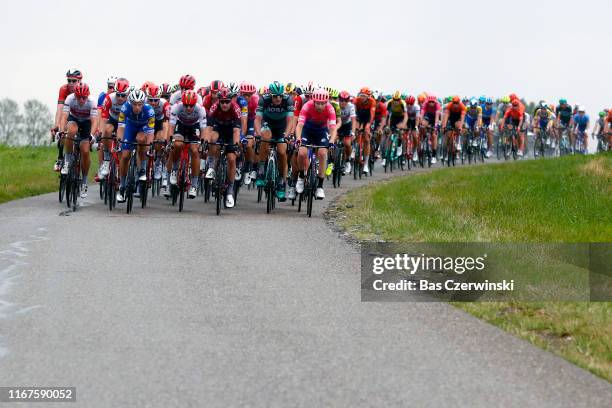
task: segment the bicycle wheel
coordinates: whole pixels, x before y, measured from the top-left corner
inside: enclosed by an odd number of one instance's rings
[[[269,214],[274,207],[275,193],[276,181],[277,177],[276,170],[276,164],[274,158],[269,158],[266,168],[265,182],[266,204],[266,210]]]
[[[135,185],[136,163],[136,157],[133,152],[129,163],[129,167],[128,171],[126,187],[126,211],[128,215],[131,212],[133,207],[133,197]]]
[[[354,179],[361,178],[360,173],[361,175],[361,169],[360,165],[361,157],[361,152],[359,147],[359,143],[355,143],[354,153],[354,157],[355,157],[353,161],[354,166],[353,167],[353,171]]]
[[[59,179],[60,184],[59,185],[59,202],[62,203],[65,192],[66,186],[66,175],[60,174]]]
[[[145,208],[146,206],[148,194],[148,182],[146,181],[141,181],[140,183],[139,181],[140,190],[141,208]]]
[[[103,202],[106,204],[105,190],[105,186],[106,182],[105,183],[105,178],[103,178],[99,180],[99,191],[100,199],[105,201]]]

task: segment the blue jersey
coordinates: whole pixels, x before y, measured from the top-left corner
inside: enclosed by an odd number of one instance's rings
[[[98,98],[97,102],[97,106],[98,108],[102,108],[106,96],[106,92],[101,92]]]
[[[482,110],[482,114],[483,118],[490,118],[495,115],[496,110],[492,104],[491,107],[487,109],[486,106],[486,104],[482,104],[481,106]]]
[[[587,125],[589,121],[589,116],[585,114],[582,118],[579,114],[575,114],[577,115],[574,115],[574,122],[577,127],[579,130],[584,132],[586,129]]]
[[[153,133],[155,128],[155,112],[152,106],[148,104],[144,104],[140,113],[136,114],[133,111],[132,106],[128,101],[122,105],[118,121],[118,127],[125,127],[131,130],[141,131],[147,133]]]

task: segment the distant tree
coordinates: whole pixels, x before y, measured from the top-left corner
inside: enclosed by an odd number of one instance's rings
[[[39,145],[44,143],[48,139],[49,130],[52,126],[52,118],[48,106],[37,100],[32,99],[24,102],[24,118],[22,128],[23,135],[25,139],[24,141],[30,145]]]
[[[19,138],[18,130],[22,122],[22,118],[19,112],[19,107],[17,103],[10,99],[6,98],[1,100],[0,101],[0,143],[9,144],[18,144]]]

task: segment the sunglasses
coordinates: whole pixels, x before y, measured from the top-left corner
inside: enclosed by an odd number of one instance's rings
[[[194,108],[195,106],[195,104],[188,104],[190,105],[186,104],[184,104],[182,105],[186,108]]]
[[[149,98],[147,99],[149,102],[156,103],[157,103],[161,100],[158,98]]]
[[[345,99],[341,98],[338,100],[341,102],[349,102],[349,99]]]
[[[280,94],[273,94],[270,96],[275,97],[281,97],[284,95]]]
[[[121,98],[125,98],[127,97],[127,93],[121,93],[117,92],[116,95],[116,96]]]
[[[68,79],[67,82],[71,84],[77,83],[79,81],[76,79]]]
[[[231,100],[220,100],[220,104],[230,104],[231,102]]]
[[[85,100],[89,97],[85,96],[77,96],[77,99],[80,100]]]

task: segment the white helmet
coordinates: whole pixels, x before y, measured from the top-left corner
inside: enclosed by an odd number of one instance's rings
[[[318,87],[311,81],[309,81],[302,89],[305,94],[311,94],[315,92],[315,91]]]
[[[145,92],[139,89],[134,89],[136,90],[131,91],[128,97],[128,101],[131,103],[138,102],[144,102],[146,98],[146,96]]]
[[[378,99],[381,93],[379,92],[381,91],[375,90],[372,92],[372,96],[375,100],[379,100]]]
[[[578,112],[586,112],[586,110],[584,106],[583,105],[579,105],[578,108]]]
[[[111,86],[113,87],[115,86],[117,79],[117,77],[113,76],[109,76],[107,80],[107,84],[110,88]]]

